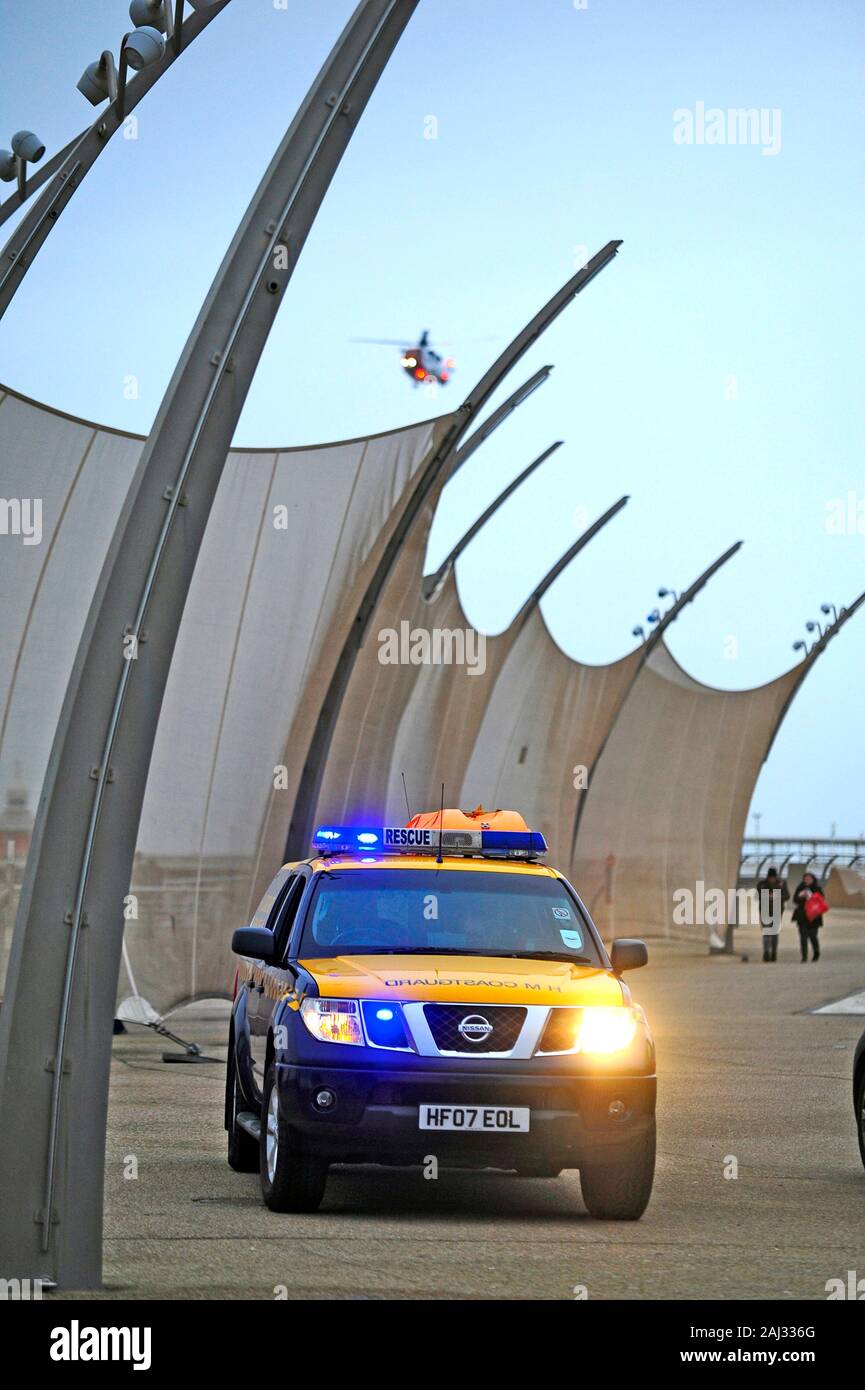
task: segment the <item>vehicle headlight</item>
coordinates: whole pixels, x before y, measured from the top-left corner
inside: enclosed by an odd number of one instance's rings
[[[576,1050],[581,1053],[608,1054],[624,1050],[633,1041],[637,1027],[637,1017],[632,1007],[586,1007],[582,1012],[576,1035]]]
[[[300,1008],[301,1016],[309,1032],[320,1041],[357,1045],[364,1045],[363,1030],[357,1001],[350,999],[318,998],[306,998]]]

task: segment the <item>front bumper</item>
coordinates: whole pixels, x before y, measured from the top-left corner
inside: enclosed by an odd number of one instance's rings
[[[554,1072],[501,1071],[379,1068],[371,1069],[310,1066],[276,1062],[276,1074],[282,1115],[305,1149],[335,1162],[419,1163],[432,1153],[445,1165],[507,1167],[540,1161],[564,1167],[580,1167],[584,1161],[629,1147],[651,1127],[655,1111],[656,1076],[570,1075]],[[458,1106],[475,1105],[529,1106],[530,1131],[522,1133],[473,1132],[419,1129],[419,1106],[424,1103]],[[325,1086],[336,1094],[336,1104],[324,1112],[315,1107],[314,1095]]]

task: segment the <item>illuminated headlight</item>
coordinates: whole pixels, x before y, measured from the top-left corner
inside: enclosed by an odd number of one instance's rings
[[[309,1032],[320,1041],[357,1045],[364,1045],[363,1029],[357,1001],[348,999],[308,998],[303,1001],[299,1012]]]
[[[634,1039],[641,1024],[648,1040],[648,1026],[642,1007],[635,1005],[609,1007],[559,1007],[552,1010],[538,1049],[538,1055],[584,1054],[597,1056],[610,1055],[626,1050]]]
[[[631,1007],[587,1007],[582,1012],[576,1035],[576,1052],[593,1054],[610,1054],[626,1049],[634,1039],[637,1027],[637,1016]]]

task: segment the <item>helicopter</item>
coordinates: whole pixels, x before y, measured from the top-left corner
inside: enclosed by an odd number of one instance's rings
[[[401,349],[400,364],[414,386],[420,385],[447,384],[456,365],[453,358],[444,358],[431,347],[429,330],[424,330],[415,346],[405,346],[405,340],[370,338],[357,338],[350,340],[359,343],[396,347]]]

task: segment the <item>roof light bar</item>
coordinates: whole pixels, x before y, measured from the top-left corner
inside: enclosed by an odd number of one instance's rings
[[[452,857],[471,855],[520,859],[533,859],[547,852],[545,837],[540,832],[448,829],[441,831],[434,827],[372,827],[322,826],[317,829],[313,837],[313,849],[324,854],[355,854],[362,851],[378,854],[438,854],[440,839],[442,854]]]

